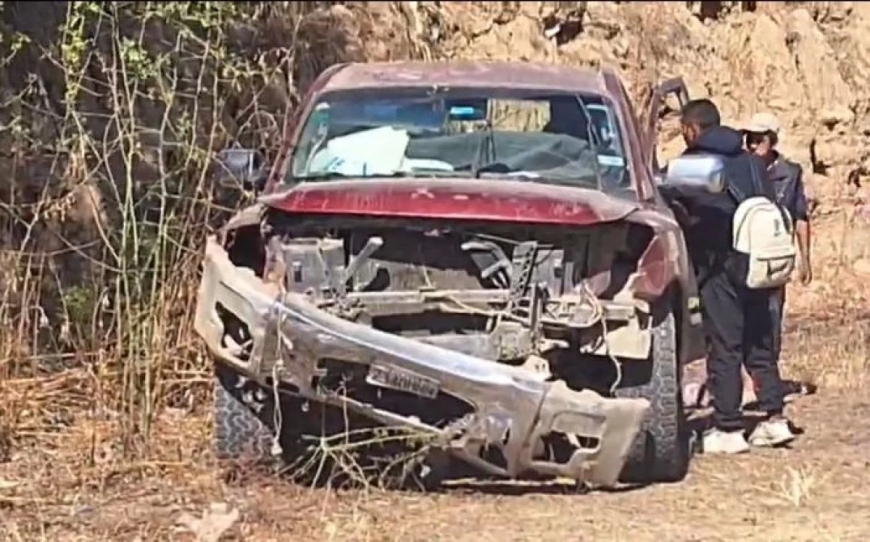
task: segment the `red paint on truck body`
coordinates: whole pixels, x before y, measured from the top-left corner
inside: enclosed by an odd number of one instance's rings
[[[264,197],[263,202],[272,207],[288,213],[322,214],[458,220],[493,221],[538,224],[554,224],[583,226],[621,220],[637,209],[637,205],[605,194],[597,190],[501,179],[487,180],[460,178],[440,179],[390,178],[386,179],[361,179],[303,183],[285,192]]]

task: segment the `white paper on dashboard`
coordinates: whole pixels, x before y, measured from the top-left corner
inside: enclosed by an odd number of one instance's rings
[[[326,147],[313,158],[311,172],[326,171],[351,176],[388,175],[400,170],[410,138],[405,130],[397,130],[388,125],[335,138],[329,141]]]

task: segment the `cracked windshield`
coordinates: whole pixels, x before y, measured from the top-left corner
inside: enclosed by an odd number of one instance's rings
[[[456,176],[484,178],[519,178],[524,180],[572,185],[609,191],[630,189],[622,140],[613,110],[601,97],[566,94],[535,95],[476,90],[472,92],[415,93],[330,94],[317,103],[306,121],[294,153],[291,172],[294,182],[345,177],[422,176]]]

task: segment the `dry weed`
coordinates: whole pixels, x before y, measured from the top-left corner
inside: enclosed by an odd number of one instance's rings
[[[802,467],[787,467],[787,473],[779,484],[780,496],[796,508],[806,505],[807,501],[814,496],[814,490],[817,486],[819,482],[817,474],[813,469]]]
[[[196,518],[187,513],[183,514],[178,521],[191,532],[195,535],[197,542],[218,542],[223,535],[228,531],[239,518],[239,511],[234,508],[230,509],[226,503],[213,503],[205,510],[200,518]]]

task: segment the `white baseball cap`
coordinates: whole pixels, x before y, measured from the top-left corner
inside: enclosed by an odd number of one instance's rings
[[[771,113],[767,112],[761,112],[752,116],[748,123],[743,128],[743,132],[758,133],[762,133],[771,132],[777,134],[780,132],[780,124],[776,117]]]

